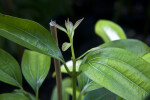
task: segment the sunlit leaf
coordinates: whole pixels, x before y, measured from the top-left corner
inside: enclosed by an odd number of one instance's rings
[[[150,52],[150,50],[149,46],[142,42],[138,40],[132,39],[124,39],[122,40],[118,40],[106,43],[102,44],[101,46],[100,44],[100,48],[114,47],[119,48],[125,49],[140,56],[142,56],[149,52]]]
[[[70,78],[66,78],[62,80],[62,92],[63,100],[69,100],[69,94],[64,90],[68,87],[70,87],[72,82]],[[53,92],[50,100],[57,100],[57,87],[55,86],[53,90]]]
[[[66,92],[72,96],[73,96],[73,88],[71,87],[67,87],[65,90]],[[77,88],[76,91],[76,96],[77,100],[80,95],[80,92]],[[81,100],[83,100],[83,97],[85,96],[81,95]]]
[[[148,54],[145,54],[142,58],[148,62],[150,63],[150,53],[146,53]]]
[[[0,14],[0,35],[6,38],[23,46],[28,48],[45,54],[53,57],[63,61],[63,59],[60,51],[55,41],[49,31],[48,31],[43,27],[39,24],[35,22],[30,20],[22,19],[5,15],[4,14]]]
[[[33,51],[27,50],[25,50],[22,61],[22,71],[25,78],[30,85],[33,89],[35,91],[37,91],[40,87],[47,75],[49,71],[50,67],[50,57],[46,55]]]
[[[113,22],[108,20],[101,20],[97,21],[97,22],[95,26],[95,30],[96,34],[102,38],[105,42],[114,41],[115,40],[126,39],[126,36],[123,30],[120,26]]]
[[[0,81],[2,81],[9,84],[19,87],[23,86],[22,85],[22,77],[20,67],[16,60],[9,54],[1,49],[0,50]]]
[[[81,69],[90,79],[106,88],[107,89],[125,99],[132,100],[140,100],[145,98],[148,94],[149,91],[150,93],[150,68],[149,63],[144,60],[138,56],[126,50],[118,48],[106,48],[98,50],[92,52],[85,57],[80,67]]]
[[[66,64],[68,68],[72,73],[73,69],[73,64],[72,60],[70,60],[66,62]],[[79,67],[81,63],[81,60],[77,60],[79,61],[76,61],[76,71],[79,72]],[[64,66],[65,65],[61,65],[61,72],[63,73],[67,73],[67,71]],[[53,72],[53,75],[51,76],[55,77],[56,73],[57,72]]]

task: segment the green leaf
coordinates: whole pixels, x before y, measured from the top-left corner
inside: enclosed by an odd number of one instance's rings
[[[66,42],[64,43],[63,43],[62,47],[62,51],[65,51],[69,49],[71,45],[71,43]]]
[[[64,80],[63,78],[62,85],[62,92],[63,100],[69,100],[69,94],[64,90],[68,87],[70,87],[72,82],[70,78],[65,78]],[[52,97],[51,95],[51,100],[57,100],[57,87],[55,86],[53,90]]]
[[[148,92],[150,92],[150,68],[149,63],[144,60],[138,56],[126,50],[118,48],[106,48],[98,50],[92,52],[85,57],[80,67],[81,69],[90,79],[116,94],[125,99],[132,100],[140,100],[147,96]]]
[[[35,91],[37,91],[39,89],[47,75],[49,71],[50,67],[50,57],[46,55],[33,51],[25,50],[22,61],[22,71],[25,78],[30,85],[33,89]]]
[[[142,58],[148,62],[150,63],[150,53],[146,53],[148,54],[145,54]]]
[[[116,100],[116,95],[104,88],[99,88],[101,89],[97,89],[93,91],[87,93],[85,96],[84,100]]]
[[[103,87],[102,86],[89,79],[88,80],[88,81],[82,90],[82,93],[84,93],[95,90],[96,89]]]
[[[114,41],[115,40],[126,39],[126,37],[125,33],[121,27],[115,23],[111,21],[107,20],[100,20],[96,23],[95,28],[95,30],[96,34],[102,38],[105,42]]]
[[[102,86],[96,83],[92,80],[90,79],[82,72],[77,78],[78,83],[81,93],[82,94],[83,94],[90,91],[97,89],[102,87]],[[80,68],[79,70],[81,71]],[[97,50],[97,49],[96,48],[96,50]]]
[[[66,92],[72,96],[73,96],[73,88],[71,87],[67,87],[65,90]],[[80,93],[79,89],[76,89],[76,98],[78,99],[80,95]],[[81,100],[83,100],[84,96],[82,94],[81,96]]]
[[[19,91],[19,89],[15,89],[12,94],[16,94],[24,96],[28,98],[28,100],[36,100],[35,96],[32,96],[34,95],[30,93],[20,89]]]
[[[11,93],[3,93],[5,94],[0,94],[0,100],[31,100],[25,96],[21,94]]]
[[[22,77],[19,64],[17,62],[11,55],[4,51],[5,50],[0,49],[0,81],[2,81],[9,84],[16,86],[21,88],[22,86]]]
[[[125,49],[140,56],[142,56],[149,52],[150,52],[150,50],[149,46],[142,42],[138,40],[132,39],[124,39],[122,40],[118,40],[106,43],[102,44],[101,46],[100,44],[100,48],[114,47],[119,48]]]
[[[116,99],[117,100],[126,100],[118,96]]]
[[[102,86],[96,83],[92,80],[90,79],[82,72],[78,77],[77,80],[78,80],[78,84],[82,94],[88,92],[102,87]]]
[[[73,64],[72,60],[70,60],[66,62],[66,64],[68,68],[72,73],[73,69]],[[76,61],[76,71],[79,72],[79,67],[81,63],[81,60],[77,60],[79,61]],[[66,69],[63,64],[62,66],[61,64],[61,72],[63,73],[67,73]],[[55,77],[56,76],[56,72],[53,72],[52,76]]]
[[[22,19],[10,16],[4,15],[5,14],[0,14],[0,35],[6,38],[23,46],[38,52],[43,53],[47,55],[51,56],[62,61],[63,61],[63,58],[59,49],[55,41],[49,31],[48,31],[43,27],[39,24],[35,22],[30,20]]]

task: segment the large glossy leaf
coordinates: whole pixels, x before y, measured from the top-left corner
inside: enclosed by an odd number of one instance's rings
[[[49,31],[48,31],[43,27],[39,24],[35,22],[29,20],[23,19],[18,18],[5,15],[1,14],[0,15],[0,35],[6,38],[23,46],[36,51],[46,54],[50,56],[54,57],[63,61],[62,59],[63,59],[59,49],[56,43],[52,37],[52,36]]]
[[[46,55],[33,51],[27,50],[25,50],[22,61],[22,71],[25,78],[30,85],[33,89],[34,91],[38,90],[46,77],[49,71],[50,67],[50,57]]]
[[[105,48],[103,49],[97,50],[92,52],[85,57],[80,67],[83,72],[92,80],[108,89],[121,97],[125,99],[132,100],[140,100],[147,96],[148,92],[150,92],[150,67],[149,63],[144,60],[138,56],[126,50],[118,48]]]
[[[20,67],[16,60],[9,54],[3,50],[1,48],[0,51],[0,81],[2,81],[9,84],[19,87],[23,86],[22,85],[22,77]]]
[[[69,94],[64,90],[68,87],[70,87],[72,82],[70,78],[65,78],[64,80],[63,78],[62,85],[62,92],[63,100],[69,100]],[[51,95],[51,100],[57,100],[57,87],[55,86],[53,90],[52,97]]]
[[[106,43],[105,43],[99,46],[102,48],[113,47],[115,47],[125,49],[140,56],[142,56],[149,52],[150,52],[150,50],[149,46],[142,42],[138,40],[132,39],[125,39],[121,40],[118,40]]]
[[[95,30],[96,34],[102,38],[105,42],[114,41],[115,40],[126,39],[126,36],[123,30],[120,26],[113,22],[108,20],[100,20],[96,23],[95,28]]]
[[[113,93],[104,88],[99,88],[101,89],[97,89],[93,91],[87,93],[85,96],[84,100],[116,100],[116,95]]]

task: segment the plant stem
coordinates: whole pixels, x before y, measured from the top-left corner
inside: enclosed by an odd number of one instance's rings
[[[60,61],[59,61],[55,59],[54,58],[54,63],[56,75],[56,79],[57,91],[57,98],[58,100],[62,100],[62,75],[60,69]],[[50,22],[50,29],[53,36],[56,41],[57,45],[58,44],[57,31],[56,27],[52,24]]]
[[[72,76],[72,75],[66,64],[67,63],[63,63],[66,70],[69,75]]]
[[[71,50],[73,63],[73,71],[72,75],[73,85],[73,100],[76,100],[76,81],[77,77],[76,72],[76,60],[74,50],[73,44],[73,40],[71,38],[70,40],[71,46]]]
[[[37,88],[36,91],[36,100],[38,100],[38,94],[39,96],[38,90]]]

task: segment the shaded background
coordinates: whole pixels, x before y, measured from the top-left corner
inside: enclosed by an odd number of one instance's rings
[[[150,30],[150,0],[0,0],[0,13],[1,13],[18,17],[33,20],[39,23],[49,30],[49,23],[51,19],[56,21],[60,25],[64,26],[64,21],[68,18],[74,23],[76,22],[75,21],[84,17],[84,19],[80,26],[76,29],[74,39],[74,44],[76,56],[77,57],[83,53],[87,50],[91,48],[99,45],[103,43],[102,39],[95,35],[94,30],[94,26],[96,22],[100,19],[106,19],[111,20],[119,24],[124,30],[128,38],[133,38],[141,40],[149,45],[150,45],[150,34],[149,36]],[[4,49],[5,50],[11,54],[17,59],[20,64],[24,48],[2,37],[0,37],[0,48]],[[39,95],[41,100],[49,100],[53,87],[54,89],[55,83],[55,79],[51,77],[54,70],[53,62],[49,73],[49,74],[40,89],[40,95]],[[1,82],[0,83],[0,93],[11,92],[17,88]],[[68,41],[68,39],[66,34],[58,30],[59,45],[61,49],[61,47],[62,43]],[[31,88],[24,79],[23,85],[25,89],[26,90],[32,93],[33,93],[32,89]],[[71,52],[69,50],[65,52],[63,52],[64,57],[66,61],[70,59]],[[68,75],[63,75],[64,78]]]

